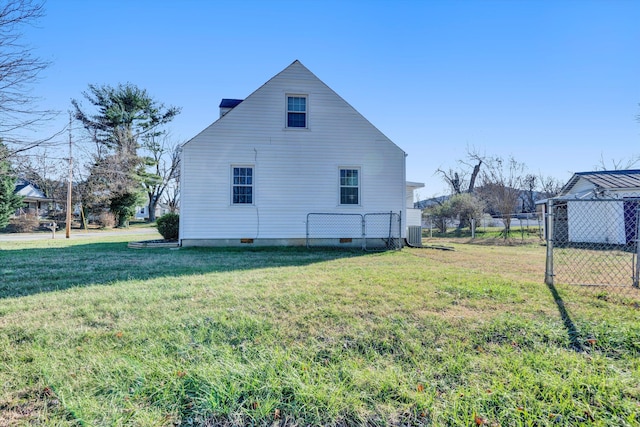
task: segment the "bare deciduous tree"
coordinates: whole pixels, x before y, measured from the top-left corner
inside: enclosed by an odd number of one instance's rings
[[[528,174],[522,179],[523,193],[523,201],[522,212],[535,212],[536,208],[536,202],[540,200],[547,199],[555,196],[560,192],[562,185],[558,180],[550,176]]]
[[[457,171],[452,168],[445,170],[439,167],[435,172],[440,174],[443,180],[449,185],[450,189],[451,195],[460,194],[463,192],[462,188],[465,183],[465,171]]]
[[[178,172],[172,181],[165,194],[164,200],[168,207],[171,213],[179,213],[180,195],[180,175]]]
[[[181,146],[178,146],[171,156],[173,156],[172,161],[175,165],[172,176],[170,178],[164,197],[164,201],[167,205],[171,213],[179,213],[180,195],[180,187],[181,165]]]
[[[523,212],[530,212],[534,209],[535,203],[535,199],[536,191],[538,184],[538,179],[536,175],[532,174],[528,174],[522,179],[523,191],[523,204],[522,208]]]
[[[32,86],[38,79],[39,75],[50,63],[35,56],[32,49],[24,39],[22,31],[24,27],[32,24],[43,16],[44,8],[42,2],[27,0],[5,0],[0,5],[0,136],[8,147],[2,155],[0,160],[14,156],[19,153],[47,143],[64,131],[64,129],[43,139],[35,138],[30,138],[25,134],[38,130],[37,125],[41,124],[54,117],[56,112],[38,107],[38,98],[32,94]]]
[[[511,221],[511,215],[516,213],[519,204],[521,189],[524,177],[525,165],[511,157],[506,160],[500,157],[486,159],[484,169],[481,175],[482,186],[479,190],[482,199],[485,200],[492,210],[502,218],[505,227],[504,232],[505,240],[509,236]]]
[[[545,199],[553,197],[559,194],[563,186],[563,184],[557,179],[553,177],[540,175],[539,178],[539,199]]]
[[[640,154],[636,154],[632,155],[628,158],[620,158],[618,159],[612,158],[607,161],[602,153],[598,164],[594,166],[595,170],[603,171],[608,170],[621,170],[632,169],[640,163]]]
[[[173,183],[179,170],[180,154],[179,149],[180,145],[170,141],[169,135],[165,134],[160,136],[153,135],[145,139],[142,145],[145,152],[149,154],[149,166],[151,170],[150,175],[155,179],[147,179],[142,182],[148,197],[149,222],[155,221],[155,213],[156,207],[167,190],[174,191]],[[174,192],[173,197],[178,195]]]
[[[473,193],[475,189],[476,182],[480,172],[481,166],[484,160],[484,155],[482,155],[474,148],[467,147],[467,155],[465,160],[459,160],[460,169],[456,170],[452,168],[446,170],[439,168],[435,172],[440,174],[445,182],[449,185],[452,195],[461,194],[466,192]]]

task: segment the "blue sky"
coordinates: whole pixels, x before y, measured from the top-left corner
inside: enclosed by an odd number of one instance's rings
[[[217,1],[98,1],[48,0],[45,17],[23,34],[39,56],[53,62],[33,88],[45,107],[67,112],[72,98],[80,98],[88,84],[135,83],[163,103],[182,107],[182,113],[170,126],[175,139],[188,140],[217,118],[220,98],[244,98],[297,58],[407,153],[407,179],[427,183],[420,193],[424,198],[447,192],[435,169],[448,168],[464,157],[468,146],[491,155],[512,156],[528,165],[529,170],[566,181],[573,172],[592,170],[601,160],[629,158],[640,152],[640,41],[640,1]],[[69,119],[62,113],[59,126]]]

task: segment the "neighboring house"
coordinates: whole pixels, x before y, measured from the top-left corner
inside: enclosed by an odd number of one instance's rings
[[[304,245],[307,234],[307,214],[340,214],[395,213],[401,220],[402,237],[406,237],[406,225],[420,225],[420,214],[413,212],[413,190],[422,184],[405,182],[405,153],[344,100],[298,61],[294,62],[243,100],[225,99],[220,105],[220,118],[182,146],[180,225],[180,241],[183,246],[206,245]],[[325,237],[344,238],[341,224],[348,216],[334,215],[336,223],[326,226]]]
[[[638,198],[640,198],[640,170],[613,170],[575,173],[556,197],[549,200],[554,204],[555,224],[554,240],[577,243],[606,243],[618,245],[625,245],[635,241],[638,229]],[[542,205],[545,214],[548,210],[547,205]]]
[[[47,214],[49,210],[49,205],[54,199],[49,198],[34,184],[29,181],[22,179],[17,179],[14,193],[23,197],[23,206],[16,211],[16,216],[28,214],[30,215],[43,216]]]
[[[135,219],[140,220],[147,220],[149,217],[149,205],[145,206],[137,206],[136,208]],[[169,206],[163,203],[157,203],[155,209],[155,215],[156,219],[170,212]]]

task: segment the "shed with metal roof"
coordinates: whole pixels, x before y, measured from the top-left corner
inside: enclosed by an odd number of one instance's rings
[[[637,193],[636,196],[640,195],[640,169],[635,169],[631,170],[617,170],[601,171],[583,172],[575,173],[559,193],[560,198],[572,195],[587,197],[591,194],[598,194],[602,195],[606,193],[613,196],[617,193]]]
[[[640,219],[640,169],[625,170],[594,171],[575,173],[556,197],[548,201],[545,211],[553,213],[554,223],[554,240],[558,242],[577,243],[605,243],[615,245],[629,245],[636,241]]]

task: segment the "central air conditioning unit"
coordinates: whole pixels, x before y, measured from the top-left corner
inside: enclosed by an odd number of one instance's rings
[[[408,226],[407,241],[407,245],[414,247],[422,247],[422,226]]]

